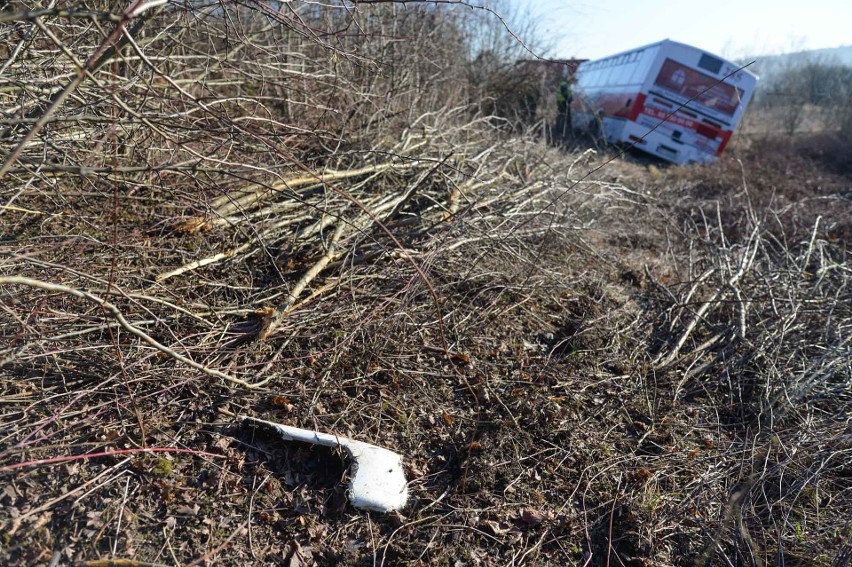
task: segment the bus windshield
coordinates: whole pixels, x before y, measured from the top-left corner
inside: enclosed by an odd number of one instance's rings
[[[742,98],[743,91],[738,88],[683,65],[670,59],[666,59],[655,81],[656,85],[688,99],[693,99],[705,106],[729,116],[734,114]]]

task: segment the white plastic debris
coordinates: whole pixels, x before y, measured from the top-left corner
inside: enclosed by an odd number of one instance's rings
[[[382,512],[390,512],[402,509],[406,505],[408,497],[408,489],[401,456],[393,451],[370,444],[339,436],[289,426],[245,416],[243,420],[262,424],[275,429],[284,440],[296,441],[331,447],[341,447],[348,452],[352,460],[350,472],[351,480],[347,494],[352,504],[357,508]]]

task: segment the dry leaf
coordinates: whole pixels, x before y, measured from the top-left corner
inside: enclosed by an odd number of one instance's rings
[[[273,406],[281,408],[286,408],[291,407],[291,403],[289,398],[285,396],[274,396],[270,399]]]
[[[197,516],[200,509],[200,506],[196,503],[191,506],[185,505],[178,506],[176,509],[176,513],[180,515],[189,516]]]
[[[261,511],[259,514],[259,518],[263,521],[267,523],[273,523],[277,521],[278,517],[277,513],[273,513],[271,514],[265,511]]]
[[[453,352],[449,352],[449,357],[451,361],[461,364],[468,364],[470,361],[470,356],[460,353]]]
[[[15,489],[12,485],[7,485],[3,490],[3,494],[10,499],[10,504],[14,505],[17,501],[18,495]]]
[[[505,534],[509,531],[509,527],[505,527],[498,523],[494,521],[490,520],[484,520],[484,524],[491,530],[494,535],[501,535]]]
[[[201,217],[193,217],[174,224],[174,230],[179,233],[188,234],[193,234],[203,230],[208,230],[211,228],[205,218]]]
[[[536,527],[543,523],[546,518],[542,513],[536,510],[530,509],[522,509],[520,515],[520,519],[526,524],[531,527]]]
[[[310,547],[303,547],[297,542],[294,540],[289,543],[290,550],[288,560],[287,567],[310,567],[316,564],[312,556],[311,549]]]

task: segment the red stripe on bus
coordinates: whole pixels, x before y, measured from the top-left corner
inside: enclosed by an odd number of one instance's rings
[[[639,93],[636,97],[635,101],[631,110],[628,117],[629,121],[636,121],[636,120],[644,107],[644,103],[646,99],[646,95],[643,93]]]
[[[698,134],[710,139],[714,139],[720,136],[721,132],[718,128],[703,124],[696,124],[696,131]]]
[[[732,136],[733,131],[721,131],[722,140],[716,152],[717,157],[721,155]]]

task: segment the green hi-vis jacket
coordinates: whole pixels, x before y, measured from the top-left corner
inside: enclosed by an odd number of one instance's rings
[[[557,92],[557,103],[561,105],[570,102],[572,98],[572,93],[570,84],[567,80],[563,80],[559,85]]]

